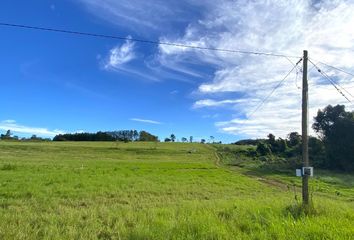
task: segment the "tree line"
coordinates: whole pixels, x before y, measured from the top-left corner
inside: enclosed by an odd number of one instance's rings
[[[146,141],[155,142],[159,141],[158,137],[146,131],[142,131],[138,132],[137,130],[121,130],[117,131],[105,132],[99,131],[95,133],[72,133],[62,134],[56,135],[53,139],[53,141],[121,141],[125,142],[140,141]]]
[[[337,105],[335,106],[329,105],[322,110],[319,110],[317,114],[314,118],[314,122],[312,127],[318,135],[317,137],[309,136],[309,158],[311,166],[327,169],[347,171],[354,171],[354,112],[346,111],[344,105]],[[257,145],[256,154],[264,157],[261,159],[272,159],[272,157],[278,157],[287,159],[288,163],[293,163],[293,165],[301,166],[302,146],[302,136],[296,132],[291,132],[286,139],[276,138],[273,134],[269,134],[266,139],[258,139],[254,140],[250,139],[238,141],[234,144],[243,145]]]
[[[170,136],[165,138],[164,141],[165,142],[173,142],[178,141],[175,135],[176,134],[171,134]],[[197,141],[193,141],[193,136],[190,136],[188,140],[186,137],[182,137],[180,141],[184,143],[194,143]],[[222,142],[220,141],[213,141],[215,140],[214,136],[210,136],[209,141],[208,143],[215,144],[222,144]],[[207,140],[202,138],[199,142],[203,144],[207,143]]]
[[[10,131],[12,130],[7,130],[5,134],[0,134],[0,140],[20,141],[51,141],[51,139],[49,138],[45,138],[39,137],[36,135],[35,134],[30,137],[23,137],[21,138],[15,135]]]

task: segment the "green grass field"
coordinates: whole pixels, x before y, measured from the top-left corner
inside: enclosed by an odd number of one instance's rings
[[[173,143],[139,143],[49,142],[45,143],[27,142],[0,142],[0,239],[342,239],[354,239],[354,191],[353,176],[325,173],[310,182],[328,188],[312,193],[316,212],[308,216],[299,213],[292,188],[283,187],[299,180],[294,177],[278,174],[260,176],[249,174],[246,169],[224,166],[222,160],[217,157],[215,148],[209,145]]]

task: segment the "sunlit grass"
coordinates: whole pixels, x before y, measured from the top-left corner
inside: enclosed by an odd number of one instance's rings
[[[340,196],[314,196],[316,213],[310,216],[301,215],[297,210],[293,192],[277,188],[247,175],[243,171],[217,166],[213,147],[197,144],[167,143],[94,143],[64,142],[32,143],[0,142],[0,239],[350,239],[354,234],[354,202]],[[328,180],[326,184],[343,186],[339,182],[332,183]]]

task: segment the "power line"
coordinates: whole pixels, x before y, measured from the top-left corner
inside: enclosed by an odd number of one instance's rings
[[[325,77],[335,88],[347,101],[351,103],[351,101],[339,88],[339,87],[343,89],[345,91],[351,96],[353,97],[346,89],[342,87],[338,84],[338,87],[337,84],[324,72],[315,64],[309,59],[310,63],[314,66],[315,66],[315,67],[319,73]]]
[[[296,67],[296,72],[295,81],[295,85],[297,89],[302,89],[297,85],[297,81],[299,72],[303,71],[297,66],[298,65],[293,62],[287,57],[286,58],[292,65]]]
[[[260,103],[251,113],[248,117],[249,118],[256,112],[261,108],[261,107],[272,95],[283,83],[288,77],[295,68],[297,68],[298,64],[304,59],[301,58],[293,67],[285,76],[272,90]]]
[[[329,80],[327,81],[330,81],[332,85],[333,85],[337,88],[336,89],[339,87],[340,88],[346,92],[352,97],[353,97],[353,95],[343,87],[339,84],[334,82],[328,75],[309,59],[309,60],[317,70],[319,72]],[[343,96],[346,98],[348,98],[345,95]],[[345,93],[341,93],[342,95]]]
[[[294,66],[298,68],[300,67],[297,67],[298,63],[294,63],[291,59],[290,60],[288,56],[285,56],[286,59]]]
[[[301,69],[297,69],[296,71],[295,84],[295,85],[297,89],[301,89],[302,88],[298,86],[298,76],[301,71]]]
[[[9,23],[0,22],[0,26],[10,27],[17,28],[28,29],[53,32],[71,34],[85,36],[104,38],[113,39],[124,40],[143,43],[158,45],[162,45],[194,49],[201,50],[216,51],[221,52],[236,53],[254,55],[260,55],[277,57],[298,58],[298,56],[294,56],[282,54],[278,54],[252,51],[244,50],[226,49],[220,48],[204,47],[188,45],[176,43],[164,42],[156,41],[145,39],[141,39],[111,35],[100,34],[94,33],[75,31],[62,29],[52,28],[39,27],[37,26],[25,25]]]
[[[353,74],[349,72],[339,68],[325,63],[320,61],[317,62],[321,64],[322,64],[328,67],[332,68],[341,72],[349,75],[353,77],[354,77],[354,74]]]

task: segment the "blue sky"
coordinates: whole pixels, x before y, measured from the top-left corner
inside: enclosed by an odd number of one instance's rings
[[[0,130],[12,129],[17,135],[26,136],[33,134],[50,137],[58,133],[67,132],[129,129],[146,130],[158,135],[162,139],[173,133],[179,138],[192,136],[196,139],[213,137],[224,142],[231,142],[241,138],[264,137],[270,131],[281,137],[294,130],[300,131],[300,82],[295,71],[289,76],[289,81],[277,91],[259,112],[251,115],[252,111],[292,67],[288,59],[204,51],[123,41],[0,27],[0,60],[1,64],[0,79],[2,92],[0,96]],[[186,0],[181,1],[95,0],[34,1],[4,0],[0,9],[0,22],[6,22],[105,34],[206,47],[272,52],[301,56],[303,49],[309,49],[311,57],[353,72],[354,20],[354,5],[352,1],[228,1],[224,0],[216,1]],[[331,85],[325,82],[314,71],[310,73],[310,117],[328,104],[346,104],[348,109],[352,109]],[[331,77],[354,94],[354,83],[352,77],[321,65]]]

